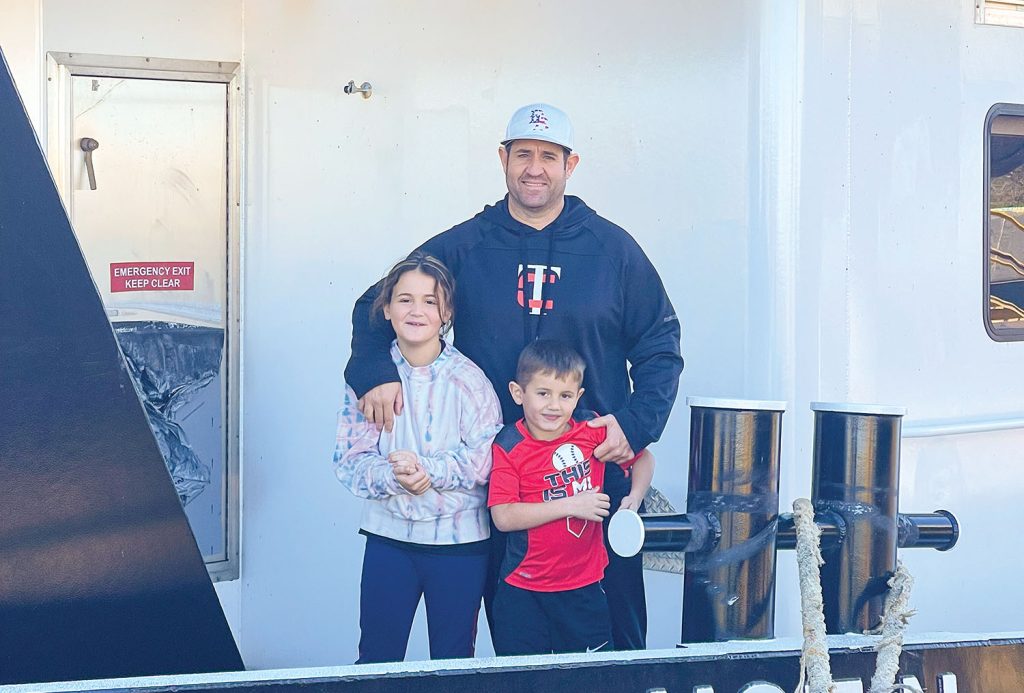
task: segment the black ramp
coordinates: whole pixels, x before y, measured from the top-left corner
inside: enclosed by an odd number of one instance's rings
[[[95,288],[5,61],[0,51],[0,684],[144,675],[242,670],[243,664]]]

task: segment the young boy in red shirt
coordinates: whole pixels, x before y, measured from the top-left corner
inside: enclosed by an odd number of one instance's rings
[[[609,496],[601,492],[605,463],[593,457],[593,450],[604,441],[607,429],[587,427],[586,421],[594,415],[571,418],[581,395],[585,363],[569,345],[549,339],[531,342],[520,355],[515,380],[508,384],[514,401],[523,407],[523,419],[504,427],[495,439],[488,501],[495,526],[509,535],[494,605],[494,648],[497,655],[542,654],[556,652],[593,652],[610,646],[611,626],[606,597],[601,583],[608,560],[602,533],[602,520],[609,515]],[[631,492],[621,503],[624,508],[638,508],[653,477],[654,459],[646,450],[624,465],[631,478]]]

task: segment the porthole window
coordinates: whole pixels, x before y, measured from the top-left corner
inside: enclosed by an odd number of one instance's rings
[[[985,182],[985,281],[985,327],[992,339],[999,341],[1024,340],[1024,105],[997,104],[990,110],[986,119]]]

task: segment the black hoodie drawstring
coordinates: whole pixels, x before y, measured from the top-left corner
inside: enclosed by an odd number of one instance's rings
[[[553,260],[553,254],[555,235],[555,231],[549,226],[548,231],[548,248],[544,272],[541,278],[540,305],[540,312],[538,316],[533,338],[535,340],[540,339],[542,318],[546,315],[544,309],[545,304],[544,297],[548,277],[546,274],[552,270],[551,264]]]
[[[551,264],[553,260],[554,243],[555,233],[550,224],[546,229],[548,236],[548,244],[546,261],[539,277],[535,271],[534,282],[540,281],[539,302],[539,310],[535,327],[531,338],[529,326],[529,317],[531,313],[530,301],[531,297],[527,286],[529,266],[526,257],[526,234],[531,232],[520,230],[520,249],[523,304],[523,340],[524,346],[540,338],[542,320],[545,314],[544,307],[544,296],[548,277],[547,272],[551,270]]]
[[[528,267],[526,255],[526,231],[520,227],[519,233],[520,277],[519,279],[523,305],[522,315],[523,339],[523,346],[530,343],[529,334],[529,324],[528,320],[529,310],[529,303],[527,282],[528,278]]]

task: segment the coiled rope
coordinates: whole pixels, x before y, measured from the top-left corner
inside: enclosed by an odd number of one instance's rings
[[[801,598],[802,627],[804,639],[800,663],[800,678],[795,693],[803,693],[806,685],[808,693],[835,693],[837,689],[831,675],[820,579],[820,568],[824,563],[820,549],[820,529],[814,519],[814,511],[810,500],[801,498],[794,501],[793,506],[797,540],[796,550]],[[881,637],[877,650],[876,669],[871,681],[869,693],[894,693],[898,692],[923,693],[917,687],[907,684],[895,684],[905,628],[915,612],[909,608],[909,597],[914,580],[902,563],[897,560],[897,570],[888,583],[890,589],[885,601],[880,631]]]

